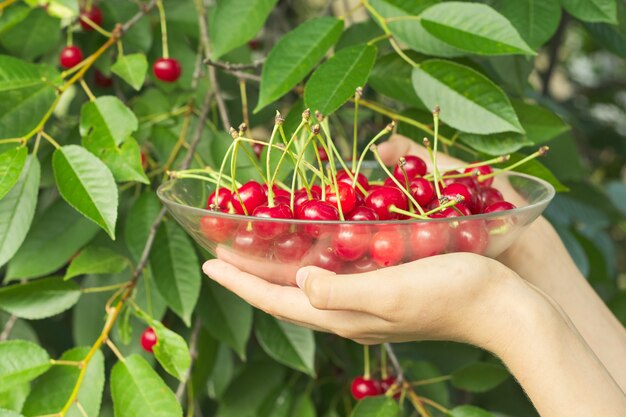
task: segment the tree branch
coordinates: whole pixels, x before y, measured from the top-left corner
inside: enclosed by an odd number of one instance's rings
[[[570,18],[568,13],[564,13],[558,28],[555,34],[548,44],[547,49],[549,60],[548,67],[545,72],[541,73],[542,87],[542,96],[550,96],[550,87],[551,79],[558,62],[558,55],[562,41],[564,35]]]
[[[180,402],[185,391],[185,389],[190,378],[194,362],[197,356],[197,346],[202,323],[201,319],[197,318],[191,335],[189,348],[190,352],[191,359],[191,363],[183,379],[180,383],[177,389],[176,394],[176,399]]]
[[[121,28],[123,34],[134,25],[138,21],[144,16],[147,15],[156,4],[156,0],[152,0],[144,6],[141,6],[141,10],[132,17],[125,23],[124,23]]]
[[[0,332],[0,342],[6,341],[10,335],[11,332],[18,318],[16,315],[11,315],[5,324],[1,334]]]

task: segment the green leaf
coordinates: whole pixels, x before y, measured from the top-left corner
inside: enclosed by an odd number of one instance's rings
[[[189,326],[192,314],[199,296],[201,280],[199,262],[192,244],[186,234],[178,225],[171,221],[167,221],[162,224],[157,233],[152,251],[150,255],[150,263],[157,288],[170,308]]]
[[[24,278],[33,278],[52,273],[68,262],[71,257],[83,246],[93,238],[99,230],[96,225],[79,214],[61,200],[58,200],[38,216],[24,242],[9,264],[7,274],[8,281]]]
[[[613,24],[617,23],[617,4],[616,0],[561,0],[561,5],[573,16],[583,21],[590,22],[604,22]]]
[[[246,348],[252,327],[253,315],[251,306],[233,293],[211,280],[207,280],[203,286],[200,298],[204,301],[198,305],[198,313],[202,319],[202,324],[211,335],[229,346],[243,359],[246,355]]]
[[[121,272],[129,266],[129,262],[127,258],[108,248],[96,246],[88,246],[79,253],[71,262],[63,279],[67,280],[80,275],[89,274],[113,274]]]
[[[57,413],[62,409],[70,395],[78,379],[80,371],[79,367],[62,365],[53,367],[41,377],[34,382],[32,390],[26,402],[22,411],[26,417],[32,417]],[[105,380],[105,374],[104,357],[101,351],[97,350],[89,362],[85,373],[84,380],[78,392],[77,399],[88,416],[99,416],[100,408]],[[78,347],[65,351],[59,360],[72,361],[82,361],[87,355],[90,349],[86,347]],[[75,402],[69,409],[66,415],[68,417],[84,417]]]
[[[111,67],[112,72],[117,75],[137,91],[141,89],[144,83],[148,69],[148,63],[145,54],[141,53],[132,54],[119,56],[116,62]]]
[[[359,45],[342,49],[320,66],[311,76],[306,84],[304,92],[305,105],[313,110],[318,110],[325,115],[331,114],[347,101],[354,94],[357,87],[364,86],[367,81],[370,72],[375,60],[377,51],[376,47],[371,45]]]
[[[263,26],[267,18],[277,2],[277,0],[219,0],[211,19],[209,27],[210,37],[212,44],[212,59],[218,59],[227,53],[244,44],[255,37],[255,36]]]
[[[55,70],[49,67],[27,63],[15,58],[6,56],[0,56],[0,105],[0,138],[12,138],[24,136],[37,126],[54,101],[56,96],[54,87],[50,82],[56,78],[57,74]]]
[[[42,8],[37,8],[30,12],[26,18],[10,30],[0,36],[0,44],[12,53],[25,59],[31,61],[52,50],[59,44],[61,36],[61,24],[60,20],[51,16]]]
[[[134,181],[146,184],[151,183],[146,175],[141,160],[141,151],[137,142],[133,137],[128,137],[120,147],[104,148],[93,151],[108,167],[115,178],[118,182]]]
[[[147,190],[135,201],[128,213],[125,225],[124,235],[126,244],[133,258],[138,261],[140,258],[146,243],[152,225],[162,208],[161,204],[153,191]]]
[[[373,68],[369,78],[368,85],[379,93],[396,100],[414,107],[421,108],[425,107],[415,92],[411,80],[411,74],[413,67],[409,64],[395,52],[386,55],[378,59]],[[406,51],[407,55],[416,62],[422,61],[422,56],[410,51]]]
[[[492,8],[484,4],[457,2],[452,1],[438,4],[431,7],[424,11],[420,17],[420,23],[429,33],[444,42],[456,48],[471,53],[483,55],[499,55],[522,54],[532,55],[536,54],[526,43],[508,20]]]
[[[11,341],[0,342],[0,386],[6,389],[13,387],[32,380],[45,372],[50,366],[50,359],[46,351],[34,343],[22,340],[9,340]]]
[[[24,383],[14,387],[12,389],[0,392],[0,416],[2,416],[2,409],[9,410],[22,410],[23,405],[30,391],[30,383]]]
[[[606,189],[609,197],[617,209],[619,209],[624,216],[626,216],[626,185],[615,180],[608,183]]]
[[[626,57],[626,5],[618,4],[617,14],[618,24],[616,25],[605,23],[592,23],[586,22],[585,26],[588,31],[595,39],[598,44],[610,51],[622,57]]]
[[[138,122],[136,117],[133,112],[120,101],[117,97],[109,96],[102,96],[91,102],[84,104],[81,110],[80,129],[80,133],[83,138],[83,145],[91,151],[103,148],[109,148],[118,146],[134,132],[138,129]]]
[[[24,241],[26,237],[34,217],[37,201],[40,178],[40,167],[39,162],[36,157],[29,156],[25,162],[25,166],[20,175],[17,182],[14,186],[0,201],[0,266],[4,265],[7,261],[13,257]]]
[[[1,36],[24,20],[33,9],[19,3],[11,5],[13,6],[5,9],[0,17],[0,36]]]
[[[428,32],[417,20],[417,16],[428,7],[438,3],[438,0],[407,1],[403,0],[371,0],[370,3],[380,15],[387,19],[392,18],[402,18],[404,19],[392,20],[386,24],[394,36],[396,38],[415,51],[428,55],[446,57],[454,57],[466,54],[465,52],[439,40]]]
[[[174,394],[161,378],[141,356],[131,355],[123,362],[119,362],[113,367],[110,383],[115,415],[117,417],[143,417],[147,416],[156,417],[182,417],[182,410]]]
[[[443,376],[443,374],[432,362],[424,361],[407,360],[402,362],[401,365],[404,370],[407,380],[414,381],[429,380]],[[426,384],[418,388],[420,395],[430,399],[446,407],[450,406],[450,390],[447,381],[443,380],[439,382]],[[450,354],[449,351],[442,352],[442,357],[448,358]]]
[[[526,103],[520,100],[513,100],[512,104],[526,133],[526,138],[536,145],[545,143],[570,130],[570,126],[565,123],[562,119],[550,110],[541,106]]]
[[[438,60],[430,60],[421,63],[419,67],[414,69],[412,75],[413,86],[417,94],[427,107],[431,109],[436,105],[441,105],[441,120],[454,128],[470,133],[487,134],[509,131],[523,133],[524,131],[507,96],[498,86],[486,77],[473,69],[450,61]]]
[[[461,133],[458,138],[464,143],[476,150],[491,155],[500,155],[512,153],[526,146],[534,144],[533,142],[527,139],[525,135],[519,133],[509,132],[505,132],[486,135],[480,135],[468,133]]]
[[[115,240],[115,224],[117,219],[118,191],[113,177],[110,171],[99,159],[82,147],[75,145],[67,145],[55,150],[52,161],[55,179],[60,193],[69,204],[85,216],[93,221],[105,230],[111,238]]]
[[[48,0],[47,7],[47,11],[50,15],[55,16],[61,18],[76,18],[79,13],[79,9],[78,0]]]
[[[28,153],[28,149],[25,147],[17,147],[15,148],[0,154],[0,201],[8,193],[17,182],[25,165]]]
[[[511,22],[525,41],[533,48],[538,48],[550,39],[557,29],[561,18],[561,9],[559,1],[532,0],[520,0],[514,1],[500,0],[496,0],[493,7]]]
[[[450,416],[453,417],[493,417],[491,413],[477,407],[470,405],[465,405],[456,407],[450,411]]]
[[[296,400],[291,413],[291,417],[315,417],[316,413],[315,406],[309,395],[305,394],[301,394]]]
[[[158,321],[152,320],[150,325],[154,328],[157,338],[157,343],[153,348],[153,352],[157,360],[163,367],[166,371],[181,381],[185,380],[187,372],[191,364],[191,358],[188,346],[184,339],[176,333],[168,329]]]
[[[0,410],[0,417],[23,417],[22,414],[20,414],[11,410],[1,409]]]
[[[278,320],[273,317],[263,313],[259,313],[256,317],[255,324],[255,332],[260,345],[268,355],[277,361],[299,371],[315,376],[314,360],[315,352],[315,343],[313,333],[311,330],[293,324]]]
[[[451,384],[457,388],[473,392],[480,393],[488,391],[496,387],[509,378],[509,373],[505,368],[499,365],[490,363],[484,363],[478,362],[464,367],[452,373]]]
[[[255,113],[284,95],[303,79],[323,57],[331,46],[335,44],[341,34],[343,26],[343,21],[329,17],[320,17],[305,22],[281,38],[270,51],[262,70],[259,100],[255,109]]]
[[[401,416],[401,410],[396,401],[392,398],[385,396],[378,396],[376,397],[367,397],[359,401],[353,411],[350,417],[397,417]]]
[[[153,38],[153,29],[151,19],[140,19],[124,33],[124,46],[126,50],[130,48],[144,52],[148,52],[152,46]],[[137,12],[137,5],[124,0],[106,0],[97,4],[102,10],[108,21],[113,22],[125,22],[132,18]]]
[[[243,370],[230,384],[220,401],[216,417],[248,417],[257,416],[260,408],[267,399],[283,382],[285,375],[285,369],[274,363],[268,362],[249,363]]]
[[[80,288],[74,282],[64,282],[62,277],[51,277],[23,284],[18,284],[7,286],[0,288],[0,308],[18,317],[33,320],[46,318],[56,315],[73,307],[77,302],[81,295]]]
[[[562,184],[549,169],[536,159],[534,159],[525,163],[513,170],[538,177],[548,182],[555,187],[556,192],[568,191],[568,187]],[[510,156],[509,165],[519,161],[527,155],[515,153]]]

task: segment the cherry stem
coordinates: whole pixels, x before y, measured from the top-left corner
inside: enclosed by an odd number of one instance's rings
[[[358,175],[364,159],[367,152],[375,143],[379,139],[386,134],[390,133],[393,129],[395,125],[393,121],[389,124],[374,137],[367,145],[361,154],[354,174],[354,178],[358,178]]]
[[[370,350],[368,345],[363,345],[364,363],[364,379],[369,380],[370,380],[371,376],[370,367]]]
[[[405,167],[406,160],[402,157],[399,164],[405,180],[405,188],[409,194],[410,196],[410,182]],[[423,214],[424,212],[422,208],[418,203],[416,207],[420,214]],[[410,209],[413,205],[413,201],[417,203],[417,200],[411,200],[410,202],[411,204]]]
[[[249,128],[250,126],[249,119],[248,104],[246,87],[246,83],[245,79],[241,78],[240,77],[239,82],[240,92],[242,108],[242,113],[245,125]]]
[[[465,170],[484,166],[489,165],[502,163],[508,161],[511,155],[507,154],[489,160],[477,162],[461,166],[453,167],[448,169],[448,171],[454,171]],[[440,179],[462,178],[466,177],[477,176],[476,172],[469,172],[467,173],[463,173],[447,175],[442,175]],[[429,179],[433,177],[433,173],[431,173],[424,176],[424,178]]]
[[[383,170],[388,176],[396,185],[407,197],[411,203],[415,205],[418,209],[422,215],[424,213],[420,205],[411,194],[389,170],[384,164],[377,150],[375,145],[371,145],[371,151],[375,158]]]
[[[306,123],[304,119],[303,119],[294,133],[288,141],[284,132],[282,124],[279,125],[279,131],[282,139],[286,146],[283,149],[283,153],[280,158],[275,169],[274,175],[271,180],[273,184],[274,183],[284,159],[285,155],[288,154],[292,159],[295,165],[295,158],[289,149],[296,139],[299,132]],[[299,170],[294,170],[294,175],[298,174],[302,175]]]
[[[162,0],[156,0],[156,5],[159,12],[161,30],[162,40],[162,50],[164,58],[169,58],[169,52],[167,32],[167,27],[164,6],[163,8]]]
[[[315,126],[309,135],[304,144],[298,155],[298,157],[295,166],[295,170],[297,170],[304,156],[306,149],[312,140],[316,137]],[[290,204],[290,208],[293,213],[294,210],[295,192],[296,180],[297,176],[293,174],[292,178]],[[324,189],[322,186],[322,190]]]
[[[237,139],[235,139],[231,144],[227,150],[219,170],[217,179],[216,188],[215,195],[216,193],[216,199],[220,198],[219,197],[219,192],[224,169],[225,169],[225,165],[232,153],[235,145],[237,143]],[[230,187],[234,186],[234,184],[235,178],[231,176],[233,185]],[[218,207],[219,209],[219,201],[217,201]]]
[[[363,91],[361,87],[357,87],[355,94],[354,103],[355,105],[354,110],[353,133],[352,164],[352,171],[354,172],[356,168],[357,155],[358,137],[358,122],[359,102],[362,95]]]
[[[333,142],[330,142],[331,147],[334,154],[337,158],[342,168],[346,173],[351,180],[352,180],[353,184],[352,183],[353,188],[358,188],[363,194],[367,196],[368,194],[367,190],[365,190],[361,184],[356,181],[356,177],[354,174],[354,162],[352,170],[348,169],[347,165],[344,161],[339,152],[337,148]]]
[[[434,141],[432,157],[433,163],[433,169],[434,181],[436,189],[438,200],[441,196],[439,186],[439,177],[441,176],[438,169],[437,159],[438,153],[438,139],[439,119],[439,115],[440,111],[439,106],[435,106],[435,107],[432,113],[433,114],[434,130],[434,136],[433,134]]]
[[[387,353],[385,348],[381,346],[380,352],[381,362],[381,378],[385,380],[388,376],[387,367]]]
[[[274,178],[271,173],[271,152],[273,143],[279,128],[279,125],[282,124],[282,117],[277,110],[275,118],[275,122],[270,138],[268,145],[268,149],[266,155],[266,171],[267,179],[266,183],[268,187],[268,206],[273,208],[274,204],[274,193],[272,187]]]
[[[485,180],[493,177],[503,172],[510,171],[538,157],[543,156],[549,151],[549,146],[542,146],[535,152],[519,161],[512,164],[498,171],[495,171],[489,174],[481,175],[480,174],[477,178],[480,183]]]

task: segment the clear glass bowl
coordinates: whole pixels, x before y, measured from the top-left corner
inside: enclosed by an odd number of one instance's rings
[[[315,265],[340,273],[363,272],[413,261],[424,257],[453,252],[472,252],[494,258],[506,250],[543,211],[554,196],[555,190],[549,183],[532,176],[511,172],[503,172],[497,175],[493,186],[499,189],[517,208],[509,211],[442,219],[356,222],[314,222],[299,220],[269,219],[227,214],[204,209],[208,196],[215,190],[212,184],[198,179],[175,179],[162,184],[156,193],[171,214],[198,243],[216,257],[235,265],[243,270],[284,285],[294,285],[295,273],[300,266]],[[269,240],[260,238],[258,232],[269,229],[280,236]],[[370,170],[367,177],[376,178]]]

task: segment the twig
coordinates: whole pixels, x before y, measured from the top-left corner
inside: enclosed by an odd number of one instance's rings
[[[547,50],[549,58],[549,62],[547,70],[540,74],[542,82],[542,96],[550,96],[550,87],[551,79],[558,62],[558,55],[564,34],[569,22],[569,14],[564,13],[563,17],[555,34],[547,46]]]
[[[384,346],[387,352],[389,360],[390,360],[396,372],[396,378],[398,382],[402,382],[404,379],[404,374],[402,368],[399,363],[398,359],[390,343],[385,343]]]
[[[121,29],[123,33],[124,33],[138,21],[144,16],[148,14],[152,8],[156,5],[156,0],[152,0],[146,5],[141,7],[141,10],[132,17],[126,23],[122,25]]]
[[[5,341],[7,340],[18,318],[16,315],[11,315],[7,321],[1,334],[0,335],[0,342]]]
[[[227,71],[237,71],[251,69],[255,69],[261,66],[264,62],[264,60],[260,60],[256,61],[251,64],[232,63],[215,61],[208,58],[204,60],[204,63],[210,66],[214,66],[223,69]]]
[[[185,389],[190,378],[193,366],[194,361],[197,356],[197,345],[201,328],[201,319],[197,318],[193,328],[190,340],[190,347],[189,345],[191,359],[191,363],[183,379],[180,383],[177,389],[176,394],[176,399],[180,402],[185,391]]]

